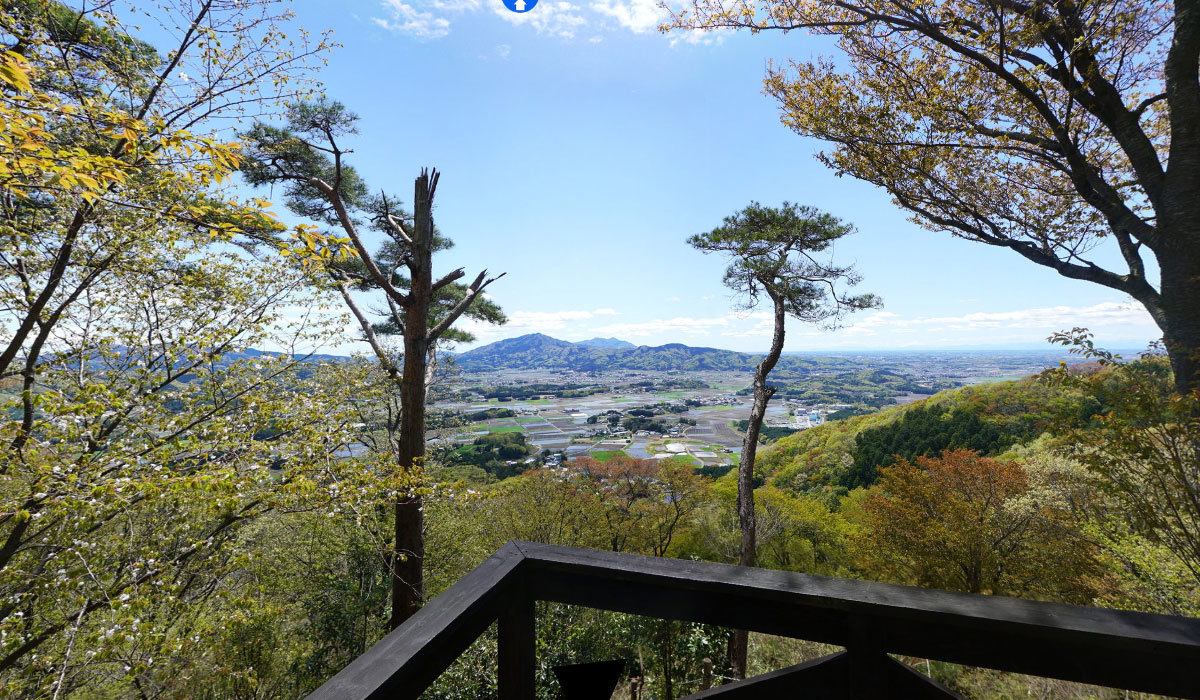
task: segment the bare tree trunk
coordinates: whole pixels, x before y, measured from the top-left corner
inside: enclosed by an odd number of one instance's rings
[[[401,388],[401,425],[397,456],[399,469],[410,470],[417,468],[425,450],[425,428],[426,374],[429,343],[428,313],[432,290],[432,201],[435,183],[431,184],[428,174],[423,172],[416,180],[414,198],[414,222],[409,269],[411,283],[404,310],[404,352]],[[394,629],[416,612],[423,600],[423,504],[420,495],[414,494],[400,499],[395,503],[394,546],[392,561],[392,606],[390,628]]]
[[[1197,60],[1200,49],[1200,9],[1195,2],[1175,2],[1174,36],[1163,67],[1169,112],[1170,134],[1169,156],[1158,202],[1154,205],[1157,234],[1162,251],[1155,250],[1161,273],[1160,293],[1168,327],[1164,329],[1164,337],[1174,373],[1176,391],[1181,394],[1200,389],[1200,282],[1200,200],[1197,196],[1196,184],[1200,179],[1200,71]]]
[[[1200,389],[1200,223],[1190,242],[1185,241],[1181,234],[1171,246],[1172,250],[1168,254],[1159,256],[1161,268],[1161,294],[1163,314],[1167,322],[1164,331],[1164,343],[1169,356],[1174,376],[1175,390],[1182,395]]]
[[[771,348],[755,369],[753,384],[753,406],[750,414],[739,467],[738,480],[737,507],[741,532],[738,565],[752,567],[757,564],[756,539],[756,518],[754,502],[754,466],[759,438],[768,403],[775,390],[767,384],[767,377],[780,358],[784,343],[786,312],[785,300],[764,284],[774,306],[774,327]],[[745,678],[748,649],[748,632],[744,630],[734,630],[730,645],[730,656],[733,677]]]

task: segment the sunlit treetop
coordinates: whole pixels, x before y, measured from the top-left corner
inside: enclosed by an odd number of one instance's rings
[[[756,307],[764,295],[782,300],[787,314],[801,321],[836,325],[845,313],[859,309],[876,307],[880,304],[872,294],[849,296],[843,289],[859,284],[861,277],[852,267],[835,265],[832,261],[832,247],[835,241],[855,230],[853,226],[813,208],[784,202],[780,208],[767,207],[756,202],[724,220],[723,225],[707,233],[695,235],[688,239],[689,244],[705,252],[724,253],[730,261],[724,276],[724,285],[743,296],[744,308]]]

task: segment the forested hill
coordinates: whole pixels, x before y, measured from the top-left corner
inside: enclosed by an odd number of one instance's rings
[[[939,456],[943,450],[963,448],[994,456],[1037,443],[1052,422],[1085,421],[1100,408],[1095,398],[1074,390],[1067,390],[1030,379],[991,383],[943,391],[923,401],[835,421],[782,438],[762,454],[755,470],[777,486],[807,493],[845,494],[849,489],[872,485],[880,469],[894,463],[897,455],[910,460],[923,456]]]
[[[618,369],[641,370],[731,371],[751,371],[758,360],[758,355],[711,348],[693,347],[675,343],[659,346],[597,347],[594,341],[572,343],[541,334],[530,334],[499,341],[458,355],[456,360],[460,368],[467,371],[480,371],[500,369],[569,369],[579,371],[593,371]]]

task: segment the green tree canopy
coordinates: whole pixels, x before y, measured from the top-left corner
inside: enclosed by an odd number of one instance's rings
[[[724,276],[725,285],[741,295],[745,308],[753,308],[766,296],[781,299],[784,314],[805,322],[835,324],[848,312],[878,306],[878,300],[871,294],[853,296],[845,294],[845,288],[855,286],[862,278],[850,267],[834,265],[831,260],[818,259],[837,240],[855,231],[853,226],[815,208],[784,202],[781,207],[771,208],[753,201],[748,207],[724,219],[723,225],[709,232],[692,236],[688,241],[690,245],[706,252],[723,253],[730,261]]]
[[[805,30],[835,39],[842,56],[795,60],[769,67],[765,85],[781,106],[783,122],[800,134],[826,141],[832,148],[817,157],[832,169],[881,187],[923,227],[1010,250],[1070,278],[1089,281],[1130,295],[1148,311],[1164,334],[1180,392],[1200,385],[1200,199],[1194,195],[1200,163],[1200,22],[1194,0],[1097,0],[1053,3],[1021,0],[935,0],[917,4],[893,0],[765,0],[757,4],[722,0],[694,0],[670,22],[679,29]]]
[[[854,462],[852,469],[844,475],[842,485],[851,488],[869,486],[875,481],[879,469],[895,463],[898,459],[912,460],[919,456],[934,457],[949,449],[969,449],[981,454],[993,454],[1014,443],[1018,436],[1004,432],[994,423],[983,420],[978,414],[959,408],[951,410],[936,405],[928,407],[921,406],[905,412],[900,419],[886,425],[862,431],[855,438],[855,444],[852,454]]]

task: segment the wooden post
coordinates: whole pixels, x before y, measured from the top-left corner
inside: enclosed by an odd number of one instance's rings
[[[498,687],[500,700],[535,700],[535,667],[536,623],[534,603],[530,598],[524,598],[511,604],[498,620]]]
[[[886,678],[888,657],[885,651],[880,632],[865,619],[856,616],[851,622],[851,641],[846,646],[849,661],[848,698],[871,698],[879,700],[886,700],[889,696],[889,685]]]

